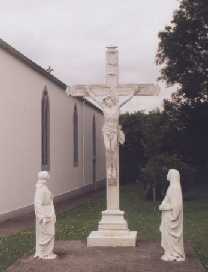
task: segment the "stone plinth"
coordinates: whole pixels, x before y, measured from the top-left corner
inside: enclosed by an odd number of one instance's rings
[[[137,233],[136,231],[131,231],[128,229],[128,225],[124,217],[124,212],[119,210],[107,210],[102,212],[102,218],[100,222],[99,223],[98,230],[96,231],[91,232],[87,239],[87,246],[90,247],[96,247],[94,246],[105,247],[107,246],[112,247],[136,247]]]

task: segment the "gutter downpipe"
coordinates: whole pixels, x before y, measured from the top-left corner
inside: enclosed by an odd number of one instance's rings
[[[82,118],[82,127],[83,131],[82,136],[82,183],[84,186],[86,182],[85,179],[85,100],[83,100],[82,105],[83,105]]]

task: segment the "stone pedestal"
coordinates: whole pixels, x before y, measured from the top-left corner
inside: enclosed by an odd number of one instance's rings
[[[129,231],[127,222],[124,218],[124,212],[119,210],[107,210],[102,212],[102,218],[100,222],[99,223],[98,230],[96,231],[91,232],[87,239],[87,246],[90,247],[98,246],[101,247],[107,246],[112,247],[136,247],[137,233],[136,231]]]

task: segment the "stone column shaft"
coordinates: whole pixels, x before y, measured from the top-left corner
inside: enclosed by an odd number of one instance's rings
[[[106,85],[111,88],[111,90],[117,98],[117,103],[119,103],[119,98],[116,92],[116,89],[119,83],[119,55],[118,48],[113,46],[109,47],[107,47],[106,52]],[[119,210],[119,143],[116,152],[116,157],[117,163],[116,161],[117,169],[117,180],[115,184],[112,184],[108,179],[107,182],[107,210]]]

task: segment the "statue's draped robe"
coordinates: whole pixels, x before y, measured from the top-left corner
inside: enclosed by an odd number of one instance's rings
[[[54,247],[55,227],[56,217],[53,202],[53,198],[51,193],[45,184],[40,181],[36,184],[36,189],[34,202],[35,206],[36,224],[36,249],[35,256],[41,258],[50,256],[53,252]],[[43,221],[44,219],[46,223]]]
[[[170,260],[185,260],[185,256],[183,242],[183,204],[182,193],[180,183],[180,175],[175,172],[171,170],[170,175],[170,184],[167,190],[166,195],[161,205],[160,209],[162,212],[160,231],[161,231],[161,245],[164,250],[166,257]]]

